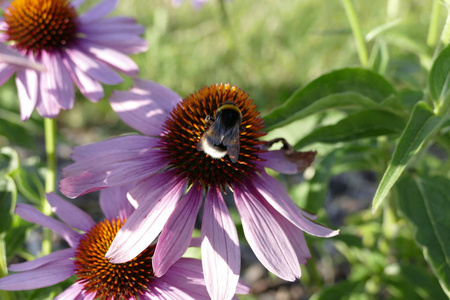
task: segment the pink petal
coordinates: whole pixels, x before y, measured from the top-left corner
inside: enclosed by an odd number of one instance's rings
[[[265,167],[270,168],[278,172],[285,174],[295,174],[299,173],[297,164],[293,162],[288,160],[285,155],[286,151],[284,150],[277,150],[273,151],[266,151],[258,154],[258,156],[264,160],[259,163]]]
[[[135,78],[134,81],[134,86],[130,89],[131,92],[143,95],[147,95],[156,102],[160,102],[161,108],[169,113],[182,101],[182,97],[175,92],[170,89],[150,80],[146,80]]]
[[[41,93],[44,102],[48,99],[45,97],[51,97],[48,101],[59,103],[60,106],[65,109],[72,109],[74,102],[74,90],[72,81],[68,72],[62,61],[61,57],[58,52],[48,53],[46,51],[42,51],[42,61],[48,71],[42,73],[41,80],[41,88],[45,89]]]
[[[64,54],[63,61],[73,81],[77,86],[82,94],[92,102],[97,102],[104,97],[104,93],[102,85],[96,80],[92,78],[82,71],[70,60],[66,54]]]
[[[84,299],[80,297],[82,292],[84,288],[84,285],[79,282],[76,282],[70,286],[65,290],[53,299],[56,300],[68,300],[66,299],[75,300]]]
[[[191,238],[191,243],[190,241],[189,247],[201,247],[201,241],[202,241],[201,237],[193,237],[195,238]]]
[[[75,8],[79,8],[84,2],[86,0],[71,0],[70,4]]]
[[[245,236],[251,248],[261,263],[270,271],[284,280],[293,281],[301,276],[301,271],[295,250],[293,248],[291,243],[279,223],[282,217],[271,207],[265,201],[257,192],[252,192],[241,186],[235,186],[235,202],[242,220],[242,224]]]
[[[121,186],[109,188],[100,191],[100,195],[99,200],[101,208],[107,220],[119,217],[123,220],[128,218],[135,210],[128,200],[126,195],[132,186],[128,185],[124,185],[126,186]]]
[[[85,26],[84,27],[82,23],[78,31],[88,35],[93,34],[116,33],[126,33],[130,35],[140,35],[145,32],[145,28],[141,25],[137,24],[135,18],[125,17],[120,17],[116,16],[96,21],[95,26],[89,25]]]
[[[45,69],[43,65],[35,63],[34,60],[21,53],[7,45],[0,42],[0,62],[12,65],[21,68],[19,67],[25,68],[32,69],[36,71],[44,71]]]
[[[43,214],[34,207],[30,205],[20,203],[16,205],[15,213],[25,220],[29,222],[35,223],[50,229],[65,239],[72,248],[77,247],[81,235],[70,228],[66,225],[50,217]]]
[[[7,81],[8,81],[11,76],[16,72],[17,68],[12,66],[12,65],[6,63],[0,62],[0,86],[2,85]]]
[[[207,195],[204,206],[202,225],[202,243],[201,247],[202,261],[207,290],[213,300],[225,300],[230,299],[234,296],[239,277],[240,269],[240,252],[237,232],[236,228],[218,188],[212,187]]]
[[[193,185],[190,190],[177,204],[175,209],[171,215],[163,229],[158,241],[154,255],[152,260],[154,273],[156,277],[160,277],[164,275],[170,267],[172,265],[181,258],[189,246],[194,228],[196,217],[202,203],[202,187],[198,185]]]
[[[80,48],[100,60],[112,67],[129,76],[135,76],[138,74],[139,68],[135,62],[128,56],[122,53],[111,48],[107,48],[104,46],[89,42],[84,42],[79,44]]]
[[[143,52],[148,49],[148,45],[147,41],[143,39],[138,36],[129,35],[128,33],[111,33],[107,34],[105,33],[101,35],[88,35],[82,38],[84,40],[93,42],[105,46],[105,47],[114,49],[123,53],[130,54],[135,54]]]
[[[311,254],[306,243],[303,231],[301,230],[283,217],[281,215],[278,219],[279,223],[282,228],[288,239],[291,243],[296,253],[299,263],[305,265],[307,260],[311,258]]]
[[[113,12],[117,5],[118,1],[119,0],[106,0],[102,2],[101,2],[85,13],[83,15],[79,16],[79,20],[80,22],[85,24],[87,23],[91,23],[103,18],[112,12]]]
[[[185,189],[186,181],[178,178],[172,173],[173,180],[167,180],[167,174],[157,175],[150,180],[144,180],[139,183],[129,192],[133,198],[136,194],[143,194],[142,197],[137,197],[140,201],[137,209],[127,220],[117,234],[105,256],[113,263],[122,263],[130,260],[135,257],[151,244],[159,234],[173,211],[177,203]],[[156,185],[155,189],[150,185]],[[156,188],[157,194],[153,192]]]
[[[11,275],[1,278],[0,279],[0,290],[16,291],[36,289],[53,285],[61,282],[68,278],[74,274],[74,265],[73,260],[66,259],[49,264],[33,270]]]
[[[339,230],[332,230],[314,222],[307,218],[298,207],[294,203],[285,189],[279,182],[264,172],[261,172],[261,177],[255,177],[252,181],[257,190],[273,208],[275,208],[278,212],[295,225],[302,230],[312,235],[322,237],[331,237],[339,234]]]
[[[75,250],[71,248],[59,250],[42,257],[40,257],[34,260],[10,265],[8,269],[13,272],[17,272],[28,271],[35,269],[42,266],[46,264],[52,263],[63,260],[68,260],[75,256]]]
[[[20,106],[21,120],[26,121],[31,115],[36,105],[38,96],[38,76],[35,70],[27,69],[17,72],[16,80],[16,84],[19,98]]]
[[[88,214],[76,206],[69,202],[63,199],[54,193],[50,193],[46,195],[48,201],[52,208],[52,211],[63,221],[67,224],[75,228],[85,232],[89,231],[96,223]]]
[[[113,85],[118,84],[123,82],[123,79],[115,72],[110,68],[100,61],[93,58],[88,55],[81,50],[74,47],[65,50],[68,57],[81,71],[85,73],[92,78],[106,84]]]
[[[112,108],[126,124],[140,132],[147,135],[156,136],[160,134],[162,130],[161,127],[164,123],[168,115],[168,113],[162,109],[160,103],[151,99],[147,96],[132,93],[123,91],[115,91],[109,99]]]
[[[151,175],[166,165],[167,161],[160,158],[157,151],[152,149],[157,140],[149,137],[133,135],[120,137],[94,144],[75,148],[72,157],[76,162],[63,169],[64,178],[60,182],[60,191],[69,198],[73,198],[86,193],[108,187],[130,184]]]

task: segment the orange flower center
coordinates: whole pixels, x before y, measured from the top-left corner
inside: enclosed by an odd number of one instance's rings
[[[77,281],[83,285],[86,292],[91,293],[95,293],[95,299],[136,299],[146,291],[153,278],[152,257],[154,253],[155,245],[150,246],[135,258],[125,263],[119,264],[110,263],[105,257],[105,255],[117,233],[125,221],[118,219],[114,220],[105,220],[97,224],[88,232],[84,235],[77,248],[75,256],[75,273],[78,278]]]
[[[253,102],[247,93],[235,86],[228,84],[216,84],[204,88],[182,100],[171,113],[164,125],[164,133],[161,139],[160,148],[171,159],[170,168],[176,169],[181,176],[187,177],[190,183],[198,182],[205,187],[216,185],[224,188],[253,175],[256,169],[255,163],[260,160],[257,153],[262,152],[258,146],[263,143],[258,139],[266,134],[262,131],[264,127],[263,121]],[[203,144],[207,141],[205,134],[214,135],[212,128],[219,132],[215,136],[225,135],[224,141],[216,141],[215,145]],[[235,156],[233,149],[235,143],[239,143],[239,150]],[[238,130],[230,135],[231,129]],[[213,124],[220,121],[220,124]]]
[[[7,31],[8,39],[18,49],[38,53],[42,50],[53,51],[63,47],[66,47],[75,39],[77,31],[77,14],[75,9],[68,0],[16,0],[11,2],[10,6],[6,9],[4,17],[8,27]]]

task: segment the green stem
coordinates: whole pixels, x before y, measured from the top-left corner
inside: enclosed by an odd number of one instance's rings
[[[427,45],[431,47],[435,46],[439,38],[439,20],[442,4],[440,4],[438,0],[434,0],[433,3],[429,27],[427,39]]]
[[[353,4],[351,0],[342,0],[346,13],[349,22],[352,29],[353,35],[357,45],[358,53],[361,64],[364,68],[368,66],[368,53],[364,39],[362,35],[360,27]]]
[[[445,23],[441,36],[441,40],[444,45],[446,45],[450,43],[450,14],[449,10],[450,2],[449,0],[445,0],[445,6],[447,9],[447,15]]]
[[[55,119],[46,118],[44,119],[45,141],[45,147],[47,162],[47,167],[45,181],[45,193],[55,192],[56,180],[56,123]],[[51,253],[51,239],[52,235],[50,230],[46,228],[43,229],[42,255],[46,255]],[[41,204],[41,211],[46,215],[51,215],[51,208],[46,199],[47,198],[43,196]]]

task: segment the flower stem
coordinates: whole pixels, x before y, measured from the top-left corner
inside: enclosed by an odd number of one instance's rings
[[[55,119],[46,118],[44,119],[45,141],[45,147],[47,162],[47,167],[45,181],[45,192],[48,193],[55,191],[56,179],[56,123]],[[51,253],[51,232],[48,228],[43,228],[42,255],[46,255]],[[41,211],[46,215],[51,215],[51,208],[47,201],[45,196],[43,196],[41,204]]]
[[[439,20],[442,4],[438,3],[440,2],[436,0],[433,3],[428,33],[427,40],[427,45],[431,47],[435,46],[439,38]]]
[[[364,68],[368,66],[368,53],[364,39],[362,35],[360,27],[353,4],[351,0],[342,0],[346,13],[349,22],[352,29],[353,35],[357,45],[358,53],[361,64]]]

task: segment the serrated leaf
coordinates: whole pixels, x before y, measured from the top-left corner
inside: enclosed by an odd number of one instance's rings
[[[428,82],[428,86],[431,97],[435,102],[441,101],[448,97],[450,89],[450,44],[447,47],[443,49],[435,60],[433,64],[429,75]]]
[[[423,102],[419,102],[415,107],[411,115],[410,119],[403,132],[395,149],[391,160],[380,182],[374,197],[372,207],[373,213],[378,208],[390,190],[402,173],[410,159],[420,150],[427,137],[435,130],[436,130],[442,118],[435,116],[427,104]]]
[[[293,148],[299,149],[316,142],[327,143],[333,143],[350,141],[364,138],[382,136],[380,135],[398,134],[403,130],[405,123],[403,119],[397,115],[383,110],[367,110],[358,112],[343,119],[336,124],[322,127],[317,129],[299,141]]]
[[[320,77],[313,81],[303,88],[297,91],[282,105],[276,108],[264,117],[266,128],[269,130],[280,127],[305,116],[333,108],[338,109],[373,107],[375,104],[380,103],[389,96],[396,93],[395,89],[384,78],[378,74],[368,70],[356,68],[348,68],[331,72]]]
[[[431,266],[439,281],[445,293],[450,297],[450,241],[449,237],[450,227],[450,223],[448,218],[450,215],[450,196],[449,192],[450,182],[448,178],[438,176],[422,178],[405,176],[395,185],[398,192],[398,204],[405,217],[413,224],[415,231],[415,238],[418,244],[422,247],[425,258]]]

